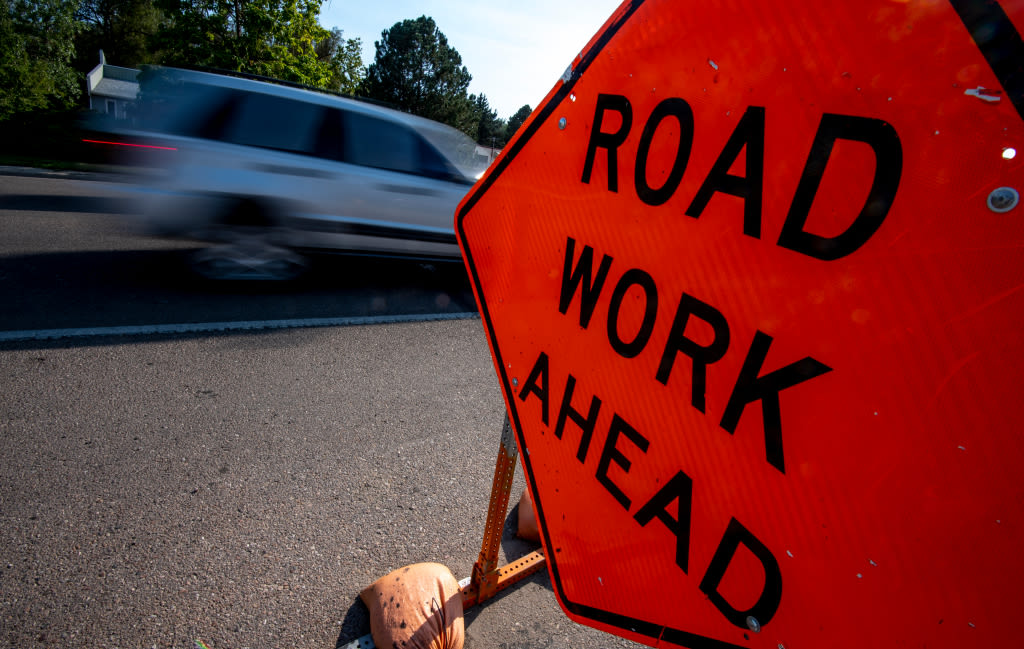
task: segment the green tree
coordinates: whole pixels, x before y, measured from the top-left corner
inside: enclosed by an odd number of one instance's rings
[[[505,127],[505,143],[507,143],[526,120],[532,112],[530,105],[523,105],[509,119]]]
[[[389,103],[403,110],[454,126],[472,136],[478,124],[467,90],[472,77],[462,62],[461,57],[430,17],[422,16],[414,20],[404,20],[383,31],[381,40],[375,42],[376,50],[375,61],[369,65],[361,93],[368,97]]]
[[[161,22],[162,15],[151,0],[81,0],[76,16],[82,25],[82,32],[76,40],[76,68],[86,73],[98,63],[98,51],[102,48],[110,64],[128,67],[134,67],[153,62],[154,57],[150,47],[150,42]]]
[[[81,91],[80,77],[70,65],[74,54],[74,38],[80,27],[74,18],[77,0],[3,0],[3,10],[0,14],[0,89],[0,122],[15,114],[73,106]]]
[[[344,39],[342,30],[334,26],[326,36],[315,44],[318,58],[329,65],[331,74],[329,83],[325,88],[333,91],[349,94],[356,94],[366,74],[366,69],[362,62],[361,53],[362,46],[361,39]]]
[[[320,0],[156,0],[156,4],[166,16],[173,17],[161,25],[154,40],[160,52],[160,62],[171,65],[202,66],[261,75],[323,88],[330,87],[332,79],[332,59],[324,60],[318,55],[317,44],[330,38],[330,33],[319,24]]]
[[[476,123],[476,129],[468,134],[479,144],[490,147],[503,147],[506,141],[504,120],[499,119],[496,112],[490,108],[485,94],[470,95],[470,100],[472,104]]]

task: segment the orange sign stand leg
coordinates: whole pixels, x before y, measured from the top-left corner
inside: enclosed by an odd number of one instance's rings
[[[468,583],[462,587],[463,607],[468,608],[494,597],[497,593],[542,569],[545,564],[545,557],[542,550],[535,551],[505,566],[498,567],[499,548],[517,461],[518,451],[509,419],[506,413],[503,427],[480,554]]]
[[[464,610],[493,598],[497,593],[541,570],[546,565],[543,550],[534,551],[509,564],[499,567],[498,562],[500,545],[518,454],[509,418],[506,413],[496,465],[481,551],[471,576],[460,581]],[[339,649],[374,649],[375,645],[370,633],[339,647]]]

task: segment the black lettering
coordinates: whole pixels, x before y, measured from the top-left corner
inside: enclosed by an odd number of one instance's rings
[[[585,246],[575,267],[573,263],[575,256],[575,240],[570,237],[567,242],[559,304],[559,310],[562,314],[566,314],[574,296],[582,283],[580,302],[580,326],[586,329],[593,314],[600,292],[607,277],[613,259],[607,255],[603,256],[596,275],[591,282],[594,249],[589,246]]]
[[[596,474],[597,479],[619,503],[622,507],[628,511],[631,501],[615,483],[608,477],[608,469],[613,461],[622,469],[624,473],[628,473],[631,467],[631,461],[615,447],[620,433],[625,433],[626,437],[645,454],[649,446],[649,441],[616,413],[611,423],[608,435],[601,455]]]
[[[567,419],[571,419],[581,428],[581,439],[577,453],[577,458],[581,463],[585,462],[586,457],[597,420],[602,401],[596,395],[592,398],[590,407],[586,418],[571,405],[576,383],[576,379],[571,373],[568,377],[554,432],[557,439],[562,439]]]
[[[883,120],[869,118],[825,113],[822,118],[802,175],[778,240],[779,246],[822,260],[832,261],[850,254],[864,245],[883,223],[893,203],[901,177],[903,157],[900,139],[894,128]],[[839,139],[863,142],[872,147],[876,162],[875,175],[865,204],[849,228],[835,237],[825,237],[808,232],[804,228],[835,143]]]
[[[694,118],[692,110],[688,103],[680,98],[668,98],[659,103],[652,112],[646,123],[639,142],[635,163],[634,181],[638,197],[646,204],[656,206],[664,204],[675,192],[684,174],[691,152],[694,134]],[[668,176],[663,186],[655,190],[647,183],[647,161],[652,142],[658,127],[664,119],[670,116],[675,117],[680,127],[679,139],[675,158]]]
[[[541,401],[541,419],[546,426],[549,422],[549,358],[545,352],[541,352],[531,372],[519,394],[520,401],[525,401],[530,394],[536,395]]]
[[[700,589],[720,612],[733,624],[742,629],[747,629],[746,620],[748,616],[756,618],[762,627],[770,622],[776,613],[781,602],[782,590],[782,577],[778,562],[765,545],[740,523],[736,519],[732,518],[720,543],[713,556],[707,571],[700,584]],[[765,583],[757,602],[747,611],[737,611],[717,590],[734,555],[741,543],[747,547],[763,566],[765,574]]]
[[[759,375],[773,338],[757,330],[719,425],[732,435],[747,404],[761,400],[767,461],[782,473],[785,473],[779,394],[784,390],[828,372],[833,369],[814,359],[808,357],[763,376]]]
[[[588,144],[581,181],[589,185],[596,154],[598,148],[607,149],[608,191],[617,192],[618,188],[617,149],[624,143],[632,124],[632,112],[629,100],[624,96],[619,95],[599,94],[597,99],[593,124]],[[613,133],[605,133],[601,131],[604,115],[609,109],[618,112],[621,117],[621,126]]]
[[[688,575],[688,562],[690,535],[693,484],[691,478],[680,470],[674,477],[651,498],[633,517],[641,526],[645,526],[654,518],[658,518],[676,537],[676,564]],[[678,501],[675,519],[668,513],[668,506],[674,501]]]
[[[719,361],[726,353],[731,338],[728,324],[723,314],[713,307],[688,294],[684,293],[681,298],[656,376],[657,381],[667,385],[677,354],[681,352],[692,358],[692,377],[691,400],[692,405],[701,412],[705,412],[706,376],[707,365]],[[685,330],[691,314],[710,324],[714,333],[714,338],[708,345],[702,346],[685,336]]]
[[[658,296],[654,280],[648,272],[638,269],[629,269],[621,278],[615,288],[610,301],[607,325],[607,331],[610,344],[615,351],[625,358],[634,358],[644,349],[653,331],[657,315]],[[639,329],[633,340],[627,343],[619,336],[618,327],[618,318],[623,299],[631,286],[639,286],[645,294],[645,307],[643,320]]]
[[[721,192],[744,199],[744,234],[756,238],[760,238],[764,166],[765,108],[750,105],[742,117],[686,212],[688,216],[699,218],[715,192]],[[727,173],[745,146],[745,177],[734,176]]]

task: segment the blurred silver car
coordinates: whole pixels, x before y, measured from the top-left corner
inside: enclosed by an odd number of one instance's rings
[[[325,250],[431,259],[461,259],[453,228],[455,208],[486,166],[487,160],[476,155],[476,144],[463,133],[442,124],[366,102],[257,80],[159,67],[148,72],[136,125],[119,133],[135,156],[146,155],[146,166],[159,169],[134,191],[138,227],[147,234],[195,239],[213,244],[192,258],[196,271],[213,278],[289,278],[302,271],[304,250]]]

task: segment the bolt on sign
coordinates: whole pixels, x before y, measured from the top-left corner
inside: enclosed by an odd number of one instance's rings
[[[1019,645],[1019,614],[1024,605],[1024,207],[1017,205],[1024,181],[1024,2],[955,0],[729,1],[646,0],[624,3],[592,40],[458,210],[455,221],[537,512],[556,596],[570,618],[649,645],[694,647],[993,647]]]

